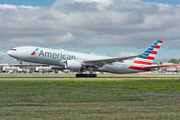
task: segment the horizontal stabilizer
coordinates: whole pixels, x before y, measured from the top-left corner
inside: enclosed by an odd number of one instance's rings
[[[178,65],[161,65],[159,66],[145,66],[142,68],[155,68],[168,67],[176,67]]]

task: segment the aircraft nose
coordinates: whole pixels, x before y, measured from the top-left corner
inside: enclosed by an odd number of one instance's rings
[[[16,52],[11,50],[10,49],[7,53],[8,55],[12,57],[16,56]]]
[[[18,49],[14,48],[10,50],[6,53],[10,56],[11,56],[11,57],[16,55],[17,54],[17,50]]]
[[[8,51],[7,54],[10,55],[11,55],[11,51]]]

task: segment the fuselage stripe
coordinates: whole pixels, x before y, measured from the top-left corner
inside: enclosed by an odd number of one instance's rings
[[[144,68],[136,66],[130,66],[129,69],[132,69],[144,71],[150,71],[152,69],[150,68]]]
[[[147,65],[151,65],[153,64],[149,62],[139,61],[135,60],[134,63],[139,64]]]

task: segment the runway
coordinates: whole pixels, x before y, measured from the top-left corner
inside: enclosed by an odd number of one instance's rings
[[[103,77],[89,78],[89,77],[85,79],[96,79],[101,78],[101,79],[105,78],[108,79],[106,78],[113,79],[180,79],[180,77],[130,77],[126,76],[128,77]],[[82,78],[70,77],[0,77],[0,79],[37,79],[35,78],[40,79],[42,78],[43,79],[61,79],[65,78],[63,79],[70,78],[80,79]],[[84,78],[86,77],[81,77]]]

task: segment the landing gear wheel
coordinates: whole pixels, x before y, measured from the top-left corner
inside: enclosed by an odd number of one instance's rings
[[[84,74],[84,77],[89,77],[89,74]]]
[[[80,74],[76,74],[76,77],[80,77]]]
[[[95,74],[93,74],[93,77],[97,77],[97,75]]]
[[[93,77],[93,74],[89,74],[89,77]]]
[[[77,79],[79,77],[97,77],[97,75],[95,74],[76,74]]]

